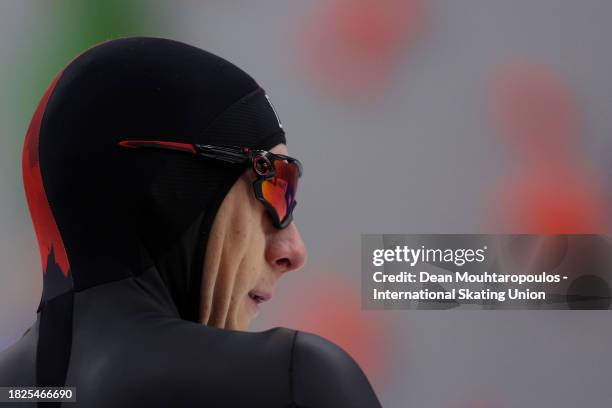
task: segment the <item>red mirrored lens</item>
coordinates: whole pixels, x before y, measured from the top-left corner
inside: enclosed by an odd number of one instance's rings
[[[294,205],[299,176],[299,170],[297,165],[283,160],[274,160],[275,176],[262,182],[262,193],[263,197],[276,211],[279,217],[280,222],[283,222]]]

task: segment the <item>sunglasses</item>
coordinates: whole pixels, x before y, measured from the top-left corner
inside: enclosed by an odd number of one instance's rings
[[[180,151],[244,166],[253,170],[257,178],[252,185],[255,196],[264,206],[271,219],[273,225],[277,228],[282,229],[286,227],[292,222],[294,209],[297,203],[295,197],[299,179],[302,174],[302,164],[296,159],[288,156],[277,154],[262,150],[254,150],[244,147],[219,146],[159,141],[131,140],[122,140],[119,145],[125,148],[155,148]]]

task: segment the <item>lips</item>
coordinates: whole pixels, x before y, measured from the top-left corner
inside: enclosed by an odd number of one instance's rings
[[[258,305],[263,303],[271,299],[272,295],[268,292],[261,291],[257,290],[253,290],[248,293],[248,296]]]

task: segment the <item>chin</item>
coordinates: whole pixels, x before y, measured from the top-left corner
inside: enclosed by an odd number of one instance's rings
[[[252,318],[249,318],[245,319],[241,319],[237,322],[236,323],[236,327],[232,328],[239,331],[247,331],[249,328],[253,319]]]
[[[257,314],[257,313],[245,306],[237,317],[235,321],[235,325],[236,325],[235,329],[240,331],[244,331],[248,330],[251,325]]]

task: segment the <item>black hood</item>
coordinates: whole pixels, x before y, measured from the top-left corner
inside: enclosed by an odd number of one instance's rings
[[[44,286],[40,310],[51,300],[61,295],[137,275],[154,266],[166,286],[181,318],[194,321],[198,319],[202,268],[208,233],[221,202],[245,168],[177,152],[148,149],[124,149],[118,145],[121,140],[132,139],[239,146],[267,149],[285,141],[284,132],[263,90],[250,76],[229,62],[203,50],[171,40],[152,38],[128,38],[107,42],[90,49],[75,59],[57,76],[40,103],[26,136],[23,165],[27,197],[40,246],[44,272]]]

